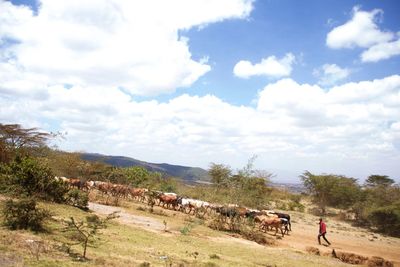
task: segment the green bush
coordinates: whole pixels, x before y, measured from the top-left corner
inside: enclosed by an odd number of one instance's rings
[[[67,204],[77,207],[81,209],[86,210],[88,209],[88,202],[89,200],[88,193],[82,191],[77,189],[72,189],[66,194],[65,199]]]
[[[26,157],[24,158],[17,158],[8,165],[4,165],[1,169],[1,180],[5,183],[1,188],[3,190],[18,196],[31,196],[42,199],[61,203],[65,201],[64,196],[68,189],[67,185],[60,181],[55,180],[51,169],[46,165],[33,158]]]
[[[304,212],[305,208],[306,207],[302,204],[298,202],[291,201],[287,204],[288,210],[293,211],[297,211]]]
[[[40,231],[44,229],[44,222],[52,216],[48,210],[38,208],[35,200],[31,199],[23,199],[19,201],[10,200],[6,201],[4,209],[3,208],[4,223],[7,227],[13,230],[20,229],[29,229],[35,231]]]
[[[190,222],[186,224],[185,225],[182,229],[180,229],[181,234],[186,235],[187,235],[191,232],[192,228],[193,230],[194,224]]]
[[[368,219],[372,225],[377,228],[377,230],[383,233],[392,235],[396,236],[400,236],[400,205],[392,205],[390,206],[382,207],[374,209],[368,214]]]

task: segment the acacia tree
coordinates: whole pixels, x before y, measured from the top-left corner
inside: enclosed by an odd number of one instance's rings
[[[71,216],[69,220],[65,221],[66,227],[63,231],[69,233],[68,237],[73,243],[68,244],[69,246],[78,245],[82,245],[83,249],[83,253],[82,254],[83,258],[86,258],[87,248],[91,246],[95,246],[97,240],[99,242],[99,235],[101,234],[100,230],[107,227],[107,222],[112,219],[119,217],[116,212],[109,214],[104,220],[95,215],[86,216],[85,221],[77,221]]]
[[[230,167],[222,164],[211,163],[210,168],[208,172],[211,177],[211,181],[214,183],[216,190],[226,190],[227,201],[234,203],[251,206],[262,206],[268,191],[267,185],[273,176],[274,175],[266,171],[254,169],[254,162],[257,156],[252,156],[247,163],[242,169],[239,169],[235,175]]]
[[[124,168],[127,179],[131,185],[135,187],[142,186],[149,183],[148,182],[148,181],[150,177],[150,173],[146,168],[139,166],[134,166],[132,167]]]
[[[211,178],[211,180],[217,187],[218,188],[226,185],[228,182],[232,174],[232,171],[230,167],[226,165],[221,164],[211,163],[208,172]]]
[[[18,124],[0,124],[0,162],[9,162],[16,155],[20,155],[24,156],[29,154],[29,149],[45,146],[47,141],[52,137],[52,134],[39,131],[38,128],[24,128]]]
[[[396,182],[392,179],[388,177],[390,176],[384,175],[371,175],[366,179],[365,184],[366,187],[371,187],[382,186],[387,187],[392,185]]]
[[[343,176],[330,174],[315,175],[306,170],[300,177],[304,185],[312,197],[315,204],[317,204],[322,214],[326,214],[326,208],[328,205],[331,206],[344,208],[348,208],[356,202],[359,198],[361,194],[361,190],[358,184],[356,179]]]

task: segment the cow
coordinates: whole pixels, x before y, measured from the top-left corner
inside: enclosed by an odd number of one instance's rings
[[[275,235],[277,234],[278,230],[280,230],[283,238],[285,232],[282,228],[284,224],[284,223],[282,220],[282,219],[275,217],[271,217],[264,215],[256,215],[254,219],[256,223],[259,223],[260,225],[260,230],[265,232],[271,228],[275,228]]]
[[[130,188],[130,196],[134,199],[136,199],[142,202],[144,202],[146,198],[146,194],[148,191],[148,189],[144,188]]]
[[[101,193],[102,191],[102,195],[104,194],[108,195],[107,194],[111,193],[111,190],[113,186],[114,185],[108,182],[106,182],[96,181],[95,184],[97,188]]]
[[[236,211],[235,207],[223,206],[217,206],[213,209],[215,209],[216,213],[218,213],[224,217],[226,223],[226,219],[229,218],[231,220],[237,216],[238,216],[238,212]]]
[[[164,209],[166,204],[167,205],[166,207],[168,210],[171,205],[175,210],[175,208],[178,204],[178,196],[175,194],[162,193],[157,197],[159,200],[160,206],[162,202],[162,206]]]
[[[276,214],[274,215],[278,216],[278,218],[286,219],[287,221],[286,227],[288,231],[292,231],[291,228],[291,219],[289,214],[281,213],[277,212],[273,212],[270,214]]]
[[[68,181],[69,184],[71,188],[77,187],[75,188],[79,189],[82,189],[85,183],[79,179],[77,178],[70,178]]]
[[[186,213],[190,214],[192,210],[194,215],[199,213],[200,210],[204,211],[204,213],[203,215],[207,213],[207,211],[211,208],[210,203],[203,201],[194,199],[182,198],[178,200],[178,202],[180,205],[180,210]],[[187,209],[189,208],[189,210],[187,213]]]

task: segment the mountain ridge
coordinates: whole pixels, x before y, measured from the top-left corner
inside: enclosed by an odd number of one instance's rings
[[[172,177],[180,178],[184,181],[188,183],[195,183],[198,181],[209,181],[210,179],[207,171],[199,167],[192,167],[186,166],[176,165],[165,163],[152,163],[143,161],[129,157],[123,156],[117,156],[105,155],[97,153],[81,153],[81,158],[85,160],[92,161],[98,161],[102,162],[118,167],[131,167],[138,166],[143,167],[148,170],[155,172],[159,172]]]

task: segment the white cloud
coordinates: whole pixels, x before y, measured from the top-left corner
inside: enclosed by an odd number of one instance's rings
[[[369,47],[375,44],[390,41],[393,37],[393,33],[389,32],[381,31],[376,24],[378,15],[383,14],[383,10],[375,9],[370,12],[365,11],[361,11],[357,6],[353,10],[353,15],[352,19],[344,24],[334,28],[333,30],[329,32],[327,36],[326,43],[330,48],[338,49],[339,48],[352,48],[357,46],[360,47]]]
[[[316,77],[319,77],[319,84],[325,86],[330,86],[336,84],[336,83],[345,79],[350,75],[351,71],[347,68],[342,68],[335,64],[325,64],[319,69],[315,69],[313,73]]]
[[[364,62],[375,62],[393,57],[394,56],[400,55],[400,39],[395,40],[397,41],[390,42],[380,43],[373,46],[368,49],[361,54],[361,60]]]
[[[60,144],[61,148],[71,150],[80,150],[110,154],[131,156],[144,160],[207,167],[210,162],[222,162],[238,167],[242,166],[251,155],[256,154],[263,167],[268,166],[284,169],[288,163],[294,168],[314,170],[320,172],[338,172],[342,170],[347,174],[357,166],[366,165],[365,172],[377,172],[380,166],[398,166],[400,143],[400,76],[395,75],[382,79],[352,83],[348,83],[330,88],[322,88],[318,85],[300,84],[290,79],[284,79],[268,85],[260,92],[257,108],[231,105],[212,95],[200,96],[181,95],[165,103],[154,101],[136,101],[118,88],[93,88],[77,86],[67,89],[62,86],[53,86],[45,87],[46,101],[31,96],[0,89],[0,122],[17,122],[52,130],[68,131],[67,142]]]
[[[41,0],[37,16],[27,7],[13,5],[9,2],[0,0],[0,39],[3,43],[8,40],[12,40],[0,59],[5,64],[9,64],[9,68],[15,68],[33,75],[44,75],[50,84],[70,84],[82,86],[119,86],[134,94],[149,95],[171,92],[177,88],[189,86],[212,68],[203,60],[197,61],[192,59],[187,38],[178,35],[178,31],[185,30],[195,27],[203,27],[211,23],[234,18],[246,18],[252,10],[252,0],[194,1],[187,2],[182,0],[168,1],[156,1],[89,0],[84,2],[77,0],[66,1],[56,0]]]
[[[359,47],[368,48],[360,56],[362,62],[375,62],[393,57],[400,54],[400,45],[399,34],[397,34],[397,40],[393,40],[396,38],[396,34],[390,31],[384,31],[380,29],[377,24],[380,15],[383,16],[383,11],[379,9],[375,9],[369,12],[365,11],[361,11],[357,6],[353,10],[353,16],[351,20],[340,26],[336,27],[328,33],[326,41],[327,46],[334,49]]]
[[[244,60],[239,61],[234,67],[233,72],[235,75],[241,78],[248,78],[251,76],[260,76],[262,75],[270,77],[277,78],[291,75],[292,66],[295,62],[295,56],[291,53],[287,53],[282,59],[278,59],[274,56],[270,56],[267,58],[262,59],[260,63],[257,63],[253,65],[250,61]]]

